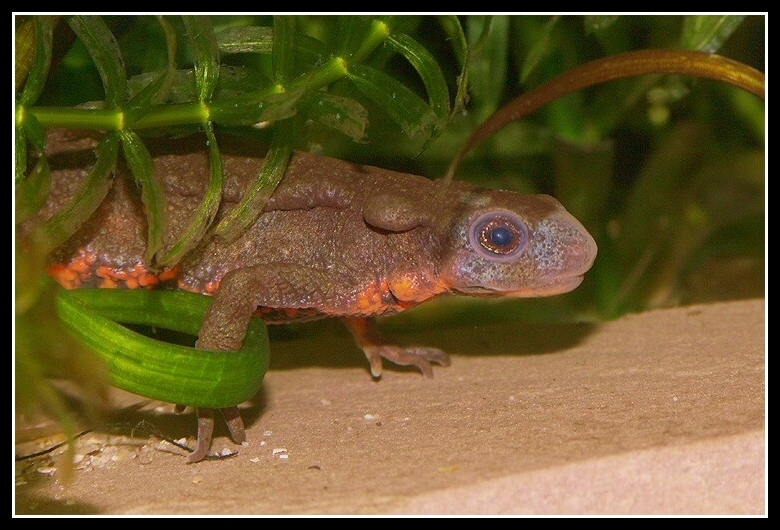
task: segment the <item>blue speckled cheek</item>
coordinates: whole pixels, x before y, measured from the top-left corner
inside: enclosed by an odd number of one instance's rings
[[[532,284],[535,280],[536,273],[529,257],[525,256],[518,257],[518,260],[511,264],[489,261],[473,253],[464,255],[458,269],[458,274],[463,287],[479,287],[492,290],[501,291],[506,289],[516,290]]]
[[[568,224],[562,222],[558,217],[544,219],[533,231],[532,240],[529,250],[532,254],[535,265],[540,274],[547,276],[565,270],[567,260],[568,250],[572,248],[572,231]]]
[[[567,213],[549,217],[541,221],[533,231],[533,240],[529,248],[532,253],[540,279],[552,277],[564,273],[580,272],[580,270],[589,268],[595,255],[595,243],[592,239],[576,220]]]

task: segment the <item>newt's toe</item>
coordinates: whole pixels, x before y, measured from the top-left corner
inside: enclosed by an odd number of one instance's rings
[[[372,376],[377,377],[381,376],[382,358],[402,366],[416,366],[426,378],[433,378],[433,370],[431,364],[433,362],[445,367],[451,364],[449,355],[441,349],[426,347],[407,347],[389,344],[364,347],[364,352],[370,363]]]
[[[246,439],[246,434],[244,424],[237,405],[232,407],[224,408],[220,409],[230,433],[232,439],[235,443],[242,444]]]
[[[196,408],[198,428],[197,429],[197,443],[195,451],[188,456],[186,462],[191,463],[199,462],[206,457],[211,446],[213,436],[214,424],[214,409],[206,408]]]

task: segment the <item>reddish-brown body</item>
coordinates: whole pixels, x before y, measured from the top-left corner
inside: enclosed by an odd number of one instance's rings
[[[595,258],[596,244],[582,226],[554,198],[483,189],[463,182],[453,182],[445,191],[429,179],[305,153],[294,153],[283,180],[254,224],[232,244],[211,237],[169,270],[154,270],[145,262],[147,225],[139,192],[120,167],[107,199],[74,236],[53,252],[50,273],[67,288],[100,287],[154,288],[164,284],[216,297],[200,331],[199,347],[231,351],[241,345],[251,313],[258,310],[270,323],[324,316],[343,317],[370,361],[373,375],[380,375],[382,358],[419,367],[426,375],[431,375],[430,361],[448,363],[446,354],[434,348],[402,347],[382,341],[368,320],[371,316],[397,313],[446,292],[480,296],[548,296],[576,288]],[[168,222],[164,243],[171,245],[186,227],[207,186],[208,162],[205,148],[188,140],[156,143],[154,150],[156,172],[165,185]],[[94,142],[57,133],[49,138],[53,190],[37,221],[47,218],[68,202],[92,162]],[[264,162],[248,144],[221,143],[226,179],[224,198],[217,220],[233,209]],[[22,236],[33,224],[22,227]]]

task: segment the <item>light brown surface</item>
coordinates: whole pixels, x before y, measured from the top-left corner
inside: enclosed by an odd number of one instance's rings
[[[259,397],[244,410],[250,442],[231,458],[187,466],[174,448],[167,452],[153,439],[92,433],[79,440],[79,459],[72,483],[65,488],[46,458],[17,463],[16,514],[85,513],[140,514],[766,514],[765,351],[765,300],[751,300],[654,311],[595,326],[503,325],[462,328],[444,327],[426,335],[424,343],[453,351],[453,366],[435,369],[435,380],[387,368],[381,382],[372,382],[362,361],[344,361],[355,353],[347,334],[329,324],[314,325],[303,335],[271,344],[274,360]],[[172,437],[192,434],[192,416],[172,416],[170,406],[148,407],[126,418],[124,432],[144,418]],[[301,348],[325,352],[327,367],[295,360]],[[138,402],[139,397],[116,392],[117,406]],[[214,449],[238,448],[220,435]],[[407,342],[420,337],[409,332],[399,337]]]

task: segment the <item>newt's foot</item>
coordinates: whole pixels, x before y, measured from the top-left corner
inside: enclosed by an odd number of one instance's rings
[[[372,377],[379,378],[382,372],[382,359],[386,359],[396,364],[404,366],[417,366],[426,378],[433,378],[432,361],[446,367],[450,365],[450,359],[447,353],[437,348],[412,346],[408,347],[385,341],[382,337],[373,319],[364,317],[341,318],[352,334],[358,346],[365,354],[370,364]]]
[[[197,440],[196,449],[187,458],[186,463],[194,463],[203,460],[207,455],[212,443],[214,427],[214,409],[208,408],[196,408],[197,420],[198,425],[197,432]],[[240,444],[244,442],[246,438],[245,428],[237,406],[230,407],[219,409],[224,418],[232,439],[236,443]],[[179,412],[184,408],[178,404],[175,409]]]
[[[436,348],[411,346],[407,347],[391,344],[365,346],[363,350],[369,362],[372,376],[377,378],[381,376],[382,370],[382,359],[386,359],[396,364],[404,366],[415,366],[428,378],[433,378],[433,371],[431,361],[445,367],[451,364],[449,355],[442,350]]]

